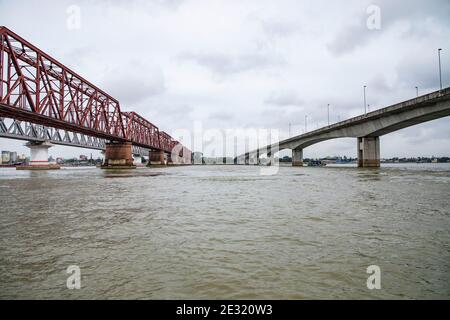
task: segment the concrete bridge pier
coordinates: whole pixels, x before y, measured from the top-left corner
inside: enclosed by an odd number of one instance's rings
[[[260,160],[259,155],[259,150],[257,150],[256,154],[253,153],[248,155],[248,159],[246,156],[246,160],[245,164],[250,165],[259,165]]]
[[[162,150],[150,150],[149,153],[149,160],[148,165],[164,165],[166,164],[165,160],[164,151]]]
[[[377,136],[375,137],[361,137],[357,138],[357,145],[358,163],[358,167],[380,167],[380,144],[379,137]]]
[[[173,165],[174,163],[173,164],[172,153],[170,152],[168,153],[167,154],[167,160],[166,164],[169,165]]]
[[[106,144],[105,153],[105,159],[103,165],[100,167],[103,169],[133,169],[137,167],[133,164],[132,149],[132,142],[111,142]]]
[[[299,148],[292,150],[292,166],[303,166],[303,149]]]
[[[60,166],[56,164],[50,164],[48,161],[48,149],[54,145],[46,141],[44,142],[31,142],[31,141],[25,144],[26,147],[30,148],[30,160],[29,165],[17,166],[16,169],[21,170],[45,170],[60,169]]]
[[[143,161],[142,163],[143,157],[140,155],[133,155],[133,165],[142,167],[143,165]]]
[[[274,154],[268,154],[268,156],[269,160],[268,165],[271,166],[275,165],[275,158]]]
[[[267,161],[267,166],[271,166],[275,165],[275,158],[274,154],[270,148],[267,153],[268,163]]]

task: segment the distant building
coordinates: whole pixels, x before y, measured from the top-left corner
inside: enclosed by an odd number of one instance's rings
[[[218,164],[223,164],[224,162],[224,158],[222,157],[204,157],[203,160],[204,163],[209,165]]]
[[[20,154],[22,155],[18,155],[17,158],[17,162],[22,163],[24,163],[25,162],[27,157],[26,156],[25,154]]]
[[[234,158],[232,157],[225,157],[224,159],[224,163],[227,164],[234,164]]]
[[[203,153],[201,152],[193,152],[191,155],[192,159],[191,159],[193,164],[203,164]]]
[[[10,162],[11,164],[15,164],[17,161],[17,152],[10,152]]]
[[[2,159],[2,164],[9,164],[10,160],[10,152],[8,151],[2,151],[1,157]]]
[[[80,161],[87,161],[88,159],[89,158],[85,155],[80,155],[79,158]]]

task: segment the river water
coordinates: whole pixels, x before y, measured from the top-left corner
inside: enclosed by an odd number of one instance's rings
[[[94,168],[70,168],[46,172],[31,172],[0,168],[0,298],[128,299],[323,299],[450,298],[450,164],[409,164],[405,165],[385,165],[380,169],[362,169],[342,167],[308,168],[281,167],[276,175],[261,175],[261,166],[194,166],[142,169],[126,172],[107,172]],[[66,288],[67,268],[71,265],[79,266],[81,273],[81,289],[70,290]],[[366,284],[368,276],[366,270],[369,265],[378,265],[381,272],[381,289],[369,290]]]

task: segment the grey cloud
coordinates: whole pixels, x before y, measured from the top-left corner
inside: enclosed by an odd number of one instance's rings
[[[294,33],[294,32],[298,30],[297,26],[294,25],[289,23],[285,23],[281,21],[261,21],[262,25],[265,32],[270,35],[279,36],[287,36]]]
[[[304,102],[301,98],[299,98],[297,94],[293,92],[284,92],[282,93],[273,93],[264,101],[266,105],[285,106],[301,106],[305,103]]]
[[[224,121],[229,121],[233,119],[234,119],[234,115],[230,113],[221,111],[217,112],[215,112],[211,114],[210,113],[209,119],[213,120]]]
[[[432,122],[423,123],[417,126],[406,129],[398,132],[399,136],[400,135],[410,143],[413,143],[419,145],[436,138],[436,132],[440,132],[439,137],[443,139],[450,139],[450,128],[446,119],[440,119]]]
[[[270,38],[281,37],[286,37],[298,33],[301,29],[299,24],[291,22],[281,20],[269,19],[263,19],[256,17],[251,16],[250,19],[255,20],[260,24],[265,34]]]
[[[185,53],[178,56],[180,59],[186,61],[192,61],[219,74],[233,74],[263,68],[281,63],[280,59],[270,56],[266,54],[258,53],[235,55],[229,55],[218,53]]]
[[[189,120],[190,121],[189,117],[191,113],[194,109],[191,105],[182,103],[153,103],[143,108],[139,108],[146,110],[152,114],[154,118],[159,119],[165,119],[161,121],[169,120],[167,122],[178,123],[185,122]]]
[[[340,55],[354,51],[358,47],[362,46],[368,42],[373,38],[379,35],[380,33],[379,31],[369,30],[364,23],[360,23],[362,24],[357,24],[348,26],[343,29],[338,33],[336,37],[332,42],[328,44],[328,48],[333,54]]]
[[[137,7],[154,6],[158,6],[164,8],[173,9],[177,9],[181,4],[185,2],[185,0],[101,0],[97,2],[107,7],[116,6],[120,6],[126,8]]]
[[[379,0],[375,5],[379,6],[381,11],[381,30],[368,30],[366,23],[369,16],[365,10],[371,4],[367,2],[365,6],[361,6],[361,18],[352,24],[345,26],[338,32],[333,40],[328,44],[328,48],[333,54],[340,55],[353,52],[356,48],[361,47],[383,34],[393,26],[396,22],[403,21],[409,22],[409,29],[403,32],[403,37],[425,37],[436,30],[426,28],[422,22],[430,19],[438,23],[444,28],[449,29],[448,18],[450,15],[450,2],[446,0],[426,1],[414,0],[406,2],[397,1]]]
[[[138,62],[134,62],[126,65],[119,65],[106,73],[103,82],[103,88],[114,97],[118,99],[123,106],[125,104],[129,108],[136,104],[137,104],[150,97],[164,93],[165,89],[165,85],[164,76],[161,69],[157,67],[148,67]]]
[[[405,57],[397,67],[396,72],[397,72],[399,81],[402,86],[406,88],[408,87],[413,88],[418,85],[422,93],[424,91],[434,90],[439,87],[439,78],[438,67],[437,50],[434,55],[428,55],[427,58],[421,58],[416,55],[412,55]],[[444,66],[442,73],[443,83],[444,87],[449,85],[450,81],[450,68]]]
[[[392,88],[388,83],[386,77],[382,74],[378,74],[373,77],[372,77],[368,83],[369,87],[374,89],[378,92],[388,91],[392,89]]]
[[[133,108],[137,113],[144,117],[157,126],[158,126],[160,131],[164,131],[170,134],[172,130],[183,128],[191,128],[192,123],[191,114],[194,109],[191,105],[183,103],[172,103],[157,101],[149,101],[139,105],[139,106]]]

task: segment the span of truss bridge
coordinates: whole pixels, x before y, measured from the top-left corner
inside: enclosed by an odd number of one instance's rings
[[[93,141],[106,141],[105,150],[110,144],[119,145],[128,145],[146,150],[168,154],[174,153],[187,161],[191,156],[191,151],[151,122],[135,112],[126,112],[122,111],[119,101],[52,57],[6,27],[0,26],[0,117],[13,119],[17,128],[17,122],[25,122],[34,127],[38,126],[60,130],[84,137],[89,137]],[[25,135],[3,133],[6,138],[27,140]],[[69,140],[61,138],[61,144],[72,145]],[[89,144],[82,145],[76,140],[72,146],[89,146]],[[93,148],[97,149],[104,145],[92,143]],[[58,138],[51,139],[54,143],[58,143]]]

